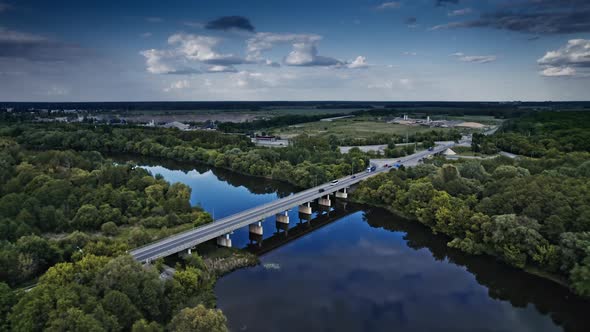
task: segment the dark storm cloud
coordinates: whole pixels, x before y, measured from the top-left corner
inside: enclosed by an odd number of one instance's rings
[[[243,30],[253,32],[255,29],[253,25],[250,22],[248,18],[240,16],[225,16],[208,22],[205,26],[206,29],[215,30],[228,30],[232,29]]]
[[[45,38],[41,36],[0,28],[0,58],[7,58],[22,59],[32,61],[67,61],[76,59],[84,56],[86,52],[81,48],[77,46]]]
[[[457,28],[474,28],[483,27],[527,33],[542,34],[564,34],[573,33],[590,32],[590,1],[586,0],[528,0],[528,1],[507,6],[495,12],[482,14],[480,18],[475,20],[460,22],[455,22],[434,27],[434,30],[440,29]]]
[[[448,4],[458,4],[459,2],[459,0],[436,0],[436,6],[444,6]]]

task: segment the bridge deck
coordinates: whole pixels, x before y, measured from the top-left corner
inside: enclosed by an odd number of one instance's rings
[[[163,257],[191,248],[199,244],[229,233],[235,230],[266,218],[283,212],[295,206],[307,203],[319,198],[351,186],[370,177],[391,170],[387,168],[379,167],[376,171],[368,173],[364,172],[342,178],[336,184],[328,183],[287,196],[215,221],[211,223],[183,232],[174,235],[130,251],[131,255],[138,261],[150,261]],[[437,146],[433,151],[422,151],[401,159],[401,164],[407,166],[416,165],[420,159],[441,152],[455,144],[453,143],[446,143]]]

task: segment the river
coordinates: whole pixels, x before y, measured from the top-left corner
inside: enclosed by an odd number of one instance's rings
[[[290,213],[289,233],[276,235],[276,221],[269,219],[263,222],[264,240],[261,247],[251,245],[247,228],[238,230],[231,235],[234,247],[247,247],[260,253],[261,265],[232,272],[219,280],[215,290],[219,307],[226,314],[231,331],[535,331],[590,331],[590,302],[579,298],[557,284],[509,267],[489,257],[470,256],[446,247],[447,239],[434,235],[420,224],[401,218],[381,209],[342,203],[329,215],[315,216],[311,222],[301,221],[295,208]],[[192,187],[191,204],[202,206],[217,219],[298,191],[294,187],[273,181],[243,176],[224,170],[170,163],[140,161],[140,165],[155,174],[161,174],[167,181],[184,183]]]

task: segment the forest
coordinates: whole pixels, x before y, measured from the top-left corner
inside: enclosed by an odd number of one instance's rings
[[[157,267],[148,270],[124,254],[127,250],[188,228],[210,222],[211,216],[199,208],[190,206],[190,188],[180,183],[170,184],[133,165],[118,165],[103,157],[97,152],[85,152],[45,150],[27,150],[11,139],[2,137],[0,144],[0,331],[131,331],[160,331],[166,326],[172,330],[225,331],[225,318],[221,312],[211,309],[214,305],[212,291],[215,275],[206,269],[196,256],[186,267],[180,267],[172,279],[161,281]],[[22,286],[36,282],[26,292]]]
[[[126,154],[213,165],[244,174],[281,180],[305,188],[363,170],[376,155],[355,149],[342,155],[337,148],[341,142],[334,137],[298,136],[288,148],[276,149],[254,147],[247,136],[206,131],[184,132],[172,129],[71,124],[43,124],[9,121],[0,124],[0,330],[22,331],[59,330],[99,331],[225,331],[225,316],[214,308],[212,288],[217,276],[195,255],[170,279],[161,281],[157,265],[147,270],[124,253],[131,248],[212,220],[207,213],[189,204],[190,188],[181,184],[169,184],[161,178],[131,164],[117,164],[104,156]],[[498,133],[492,136],[474,135],[472,150],[493,153],[501,150],[521,154],[516,160],[504,157],[451,161],[437,157],[418,167],[391,171],[361,183],[352,196],[356,201],[385,207],[412,218],[448,239],[448,246],[475,255],[491,255],[511,265],[566,285],[578,295],[590,297],[590,152],[588,132],[589,115],[581,113],[549,113],[530,113],[518,119],[507,121]],[[413,147],[394,147],[395,137],[385,153],[391,157],[412,153]],[[426,147],[441,134],[431,132],[420,138]],[[25,285],[35,285],[25,292]]]
[[[572,121],[586,114],[540,113],[509,122],[498,136],[486,137],[482,140],[496,150],[504,150],[508,141],[515,145],[522,141],[523,152],[538,151],[537,158],[522,157],[517,159],[502,157],[481,160],[453,161],[437,158],[427,164],[384,174],[361,183],[353,196],[357,201],[383,206],[412,218],[429,227],[432,231],[449,237],[448,246],[476,255],[485,254],[497,257],[509,264],[557,281],[568,286],[577,294],[590,298],[590,150],[585,139],[589,121]]]

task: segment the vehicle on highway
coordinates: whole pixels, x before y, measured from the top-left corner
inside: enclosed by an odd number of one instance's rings
[[[339,181],[337,180],[333,180],[330,185],[332,185],[332,186],[337,184]]]
[[[390,165],[386,164],[385,163],[384,168],[388,168],[389,166]]]
[[[430,147],[429,146],[428,151],[433,151],[434,149],[434,147]]]
[[[397,160],[397,163],[401,163],[402,162],[401,158],[400,160]]]
[[[325,189],[324,188],[320,188],[319,191],[319,193],[321,193],[325,191]]]
[[[372,166],[370,169],[370,172],[372,172],[376,170],[378,168],[376,166]]]
[[[354,175],[350,178],[355,179],[356,177],[356,175]]]

